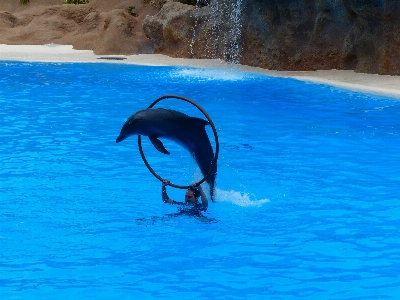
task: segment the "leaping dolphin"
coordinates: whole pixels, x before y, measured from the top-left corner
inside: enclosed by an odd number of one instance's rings
[[[171,109],[155,108],[148,108],[134,113],[125,123],[121,129],[120,134],[115,141],[118,143],[133,135],[141,135],[148,136],[151,142],[158,151],[165,154],[171,154],[165,148],[159,138],[163,138],[171,140],[179,144],[188,150],[195,160],[204,176],[208,173],[214,159],[214,153],[209,139],[205,129],[205,125],[210,125],[208,121],[199,118],[191,117],[183,113]],[[217,166],[215,165],[214,169],[206,181],[209,185],[211,198],[213,200],[215,180],[216,176]]]

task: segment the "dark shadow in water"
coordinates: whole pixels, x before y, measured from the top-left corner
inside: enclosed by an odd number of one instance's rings
[[[163,216],[155,216],[148,218],[140,218],[136,219],[136,224],[139,225],[144,225],[146,226],[155,224],[159,222],[165,222],[178,221],[177,217],[178,218],[187,217],[198,222],[205,223],[215,223],[219,222],[219,220],[205,216],[202,212],[198,210],[188,209],[180,209],[177,213],[167,214]]]
[[[127,58],[123,57],[98,57],[100,58],[96,58],[98,59],[113,60],[124,60]]]

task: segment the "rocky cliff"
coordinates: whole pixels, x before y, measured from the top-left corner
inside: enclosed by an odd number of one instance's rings
[[[146,15],[155,15],[160,10],[140,0],[90,0],[88,4],[63,4],[65,0],[29,0],[28,5],[21,5],[19,0],[0,0],[0,43],[7,44],[45,44],[49,43],[64,44],[71,44],[76,49],[94,50],[95,54],[128,54],[153,53],[153,44],[144,34],[142,24]]]
[[[269,1],[256,0],[250,1],[245,13],[246,27],[243,37],[243,63],[275,69],[296,70],[331,69],[353,69],[358,72],[388,74],[400,74],[400,1],[394,0],[301,0],[293,1],[283,0]]]
[[[144,29],[148,37],[154,42],[156,52],[179,57],[217,57],[235,61],[248,65],[279,70],[353,69],[359,72],[400,75],[400,1],[395,0],[220,0],[211,0],[209,6],[201,7],[189,6],[170,1],[165,4],[157,15],[144,19]]]
[[[271,69],[282,70],[353,69],[359,72],[400,75],[400,1],[394,0],[196,0],[90,0],[89,4],[74,5],[62,4],[64,0],[30,0],[27,6],[20,5],[20,0],[0,1],[0,43],[11,44],[43,44],[48,43],[71,44],[77,49],[91,49],[98,54],[120,54],[161,53],[176,57],[211,58],[221,58],[238,63]],[[194,6],[194,1],[202,5]]]

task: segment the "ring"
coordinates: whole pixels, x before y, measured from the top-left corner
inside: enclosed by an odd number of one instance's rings
[[[216,146],[215,147],[215,153],[213,161],[210,169],[203,179],[198,182],[198,185],[202,184],[211,174],[216,164],[218,158],[219,150],[219,146],[218,137],[216,129],[212,120],[204,109],[194,101],[184,97],[175,95],[164,95],[151,103],[148,108],[152,108],[157,103],[164,99],[173,98],[182,100],[187,102],[193,105],[200,110],[207,119],[211,126],[214,134],[215,142]],[[145,164],[151,173],[157,178],[161,181],[165,180],[159,176],[151,167],[146,159],[142,148],[141,141],[141,135],[138,135],[138,145],[141,156]],[[178,185],[171,183],[168,184],[171,186],[177,188],[184,189],[188,189],[193,185],[185,186]]]

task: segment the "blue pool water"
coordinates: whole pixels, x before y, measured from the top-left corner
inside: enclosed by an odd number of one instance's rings
[[[268,77],[239,71],[167,67],[151,67],[116,64],[65,64],[0,62],[0,299],[211,299],[398,299],[400,295],[400,157],[400,101],[393,99],[368,95],[287,79]],[[217,183],[217,198],[203,218],[184,215],[172,217],[178,208],[161,203],[161,183],[150,174],[140,157],[135,136],[116,145],[115,140],[125,120],[135,111],[146,108],[152,101],[165,94],[178,94],[193,99],[207,111],[217,127],[220,144]],[[178,184],[189,184],[202,177],[190,156],[178,146],[165,142],[172,156],[163,156],[144,138],[144,149],[151,165],[160,175]],[[189,104],[176,100],[164,100],[155,106],[175,109],[200,118],[202,114]],[[184,191],[168,187],[171,198],[182,201]]]

